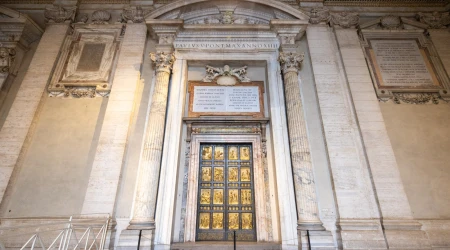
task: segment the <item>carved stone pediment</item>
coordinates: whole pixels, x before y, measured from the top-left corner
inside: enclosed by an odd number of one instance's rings
[[[409,29],[407,30],[416,29],[425,29],[428,27],[425,25],[415,20],[409,18],[392,15],[386,15],[388,16],[383,16],[374,20],[373,20],[360,24],[360,29],[367,29],[390,30],[398,30]]]

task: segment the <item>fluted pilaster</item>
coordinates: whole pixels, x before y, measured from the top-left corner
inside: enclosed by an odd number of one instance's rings
[[[306,125],[306,120],[304,114],[301,95],[298,80],[298,71],[305,55],[294,53],[281,53],[279,59],[282,66],[284,79],[286,106],[288,121],[288,125],[290,144],[291,158],[294,176],[294,182],[296,197],[299,229],[318,230],[323,230],[322,224],[319,218],[314,179],[311,157],[310,148],[308,140]]]
[[[155,219],[156,201],[163,143],[167,102],[169,79],[172,66],[175,59],[173,54],[167,54],[162,52],[154,54],[152,53],[149,55],[156,65],[156,81],[146,128],[144,146],[138,172],[138,182],[137,186],[132,220],[130,223],[130,229],[153,229],[155,226]]]

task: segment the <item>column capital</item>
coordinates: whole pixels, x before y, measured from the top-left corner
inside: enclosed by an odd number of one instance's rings
[[[279,58],[278,60],[280,63],[282,67],[283,73],[285,74],[289,72],[297,72],[300,68],[304,58],[304,54],[302,53],[296,53],[290,52],[288,53],[280,52]]]
[[[61,5],[55,5],[51,7],[47,7],[44,12],[45,19],[47,23],[70,23],[74,21],[76,6],[66,6],[62,7]]]
[[[156,65],[156,70],[157,72],[162,71],[169,73],[175,60],[175,57],[173,53],[157,52],[155,53],[150,53],[149,55],[151,59]]]

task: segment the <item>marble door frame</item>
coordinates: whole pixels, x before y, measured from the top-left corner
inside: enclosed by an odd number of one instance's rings
[[[209,61],[213,60],[228,61],[241,61],[245,62],[262,61],[266,63],[267,71],[267,79],[266,86],[268,106],[267,113],[271,120],[267,127],[268,133],[267,143],[269,176],[271,194],[270,205],[274,206],[271,212],[272,216],[272,236],[269,240],[268,232],[259,232],[264,229],[264,225],[257,225],[258,241],[267,241],[282,242],[283,248],[298,249],[297,218],[293,179],[291,167],[289,144],[283,86],[280,67],[278,60],[278,48],[259,52],[252,51],[194,50],[175,50],[175,56],[176,60],[172,72],[170,99],[172,101],[168,104],[167,119],[162,160],[156,215],[156,224],[165,226],[156,227],[154,244],[170,246],[172,240],[176,181],[173,177],[181,165],[180,161],[173,155],[180,155],[181,136],[183,124],[182,120],[185,108],[186,89],[188,68],[188,61]],[[185,236],[185,241],[195,241],[195,218],[193,227],[185,224]],[[276,154],[276,161],[273,159]]]
[[[251,143],[253,148],[253,163],[254,179],[255,201],[255,211],[256,227],[257,241],[266,241],[268,232],[266,230],[266,202],[271,202],[266,200],[264,184],[264,166],[262,165],[261,150],[261,136],[253,134],[228,135],[206,134],[193,134],[191,142],[190,159],[188,174],[188,185],[185,224],[185,242],[194,242],[196,231],[197,209],[198,177],[199,171],[199,151],[201,143]]]

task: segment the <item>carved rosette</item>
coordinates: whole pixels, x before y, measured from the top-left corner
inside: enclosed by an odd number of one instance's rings
[[[13,48],[0,47],[0,73],[9,73],[11,67],[13,63],[15,58],[16,52]]]
[[[55,6],[51,6],[53,7],[46,8],[44,12],[45,20],[50,23],[59,23],[70,22],[74,20],[76,7],[75,6],[69,7]]]
[[[330,23],[333,25],[337,25],[343,28],[353,28],[359,25],[359,15],[358,13],[348,12],[337,12],[335,13],[331,13],[330,19]]]
[[[434,12],[432,13],[418,13],[416,17],[419,21],[423,23],[428,25],[430,29],[440,29],[445,28],[450,25],[450,13],[448,12],[444,13]]]
[[[132,23],[141,23],[145,21],[145,17],[151,10],[152,9],[145,10],[141,9],[143,8],[139,6],[135,7],[132,7],[126,8],[125,7],[121,15],[121,18],[123,22]]]
[[[150,57],[152,61],[156,64],[156,72],[163,71],[169,73],[172,68],[173,62],[174,64],[175,59],[174,55],[171,53],[167,54],[163,52],[159,52],[155,53],[150,53]]]
[[[309,22],[312,24],[318,24],[322,22],[328,23],[330,20],[330,13],[328,9],[324,8],[313,8],[310,12],[310,18]]]
[[[297,72],[300,68],[304,58],[304,54],[302,53],[295,53],[289,52],[291,53],[285,53],[281,52],[278,60],[281,64],[283,73],[285,74],[289,72]]]

